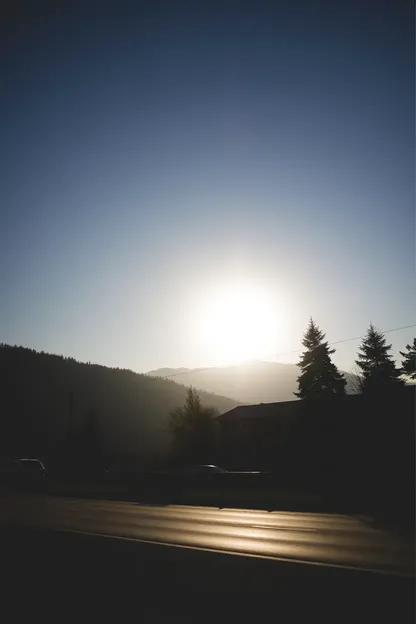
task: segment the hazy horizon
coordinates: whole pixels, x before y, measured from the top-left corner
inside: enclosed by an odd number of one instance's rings
[[[120,2],[115,9],[53,7],[42,14],[34,5],[2,22],[0,41],[3,97],[0,103],[2,181],[0,219],[0,341],[142,373],[160,368],[195,368],[228,364],[298,350],[311,315],[331,342],[364,335],[370,322],[383,331],[415,322],[414,107],[414,6],[409,2],[323,2],[319,10],[309,2],[241,2],[237,12],[233,3]],[[359,343],[337,344],[334,362],[345,372],[351,372]],[[387,334],[395,356],[414,338],[414,328]],[[299,355],[290,353],[279,360],[296,364]]]

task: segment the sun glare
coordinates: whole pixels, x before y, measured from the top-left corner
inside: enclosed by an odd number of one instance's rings
[[[213,356],[222,364],[237,364],[241,362],[266,356],[276,347],[278,335],[282,330],[281,321],[281,316],[276,308],[261,289],[246,285],[241,285],[227,290],[209,303],[205,311],[200,328],[201,338]]]

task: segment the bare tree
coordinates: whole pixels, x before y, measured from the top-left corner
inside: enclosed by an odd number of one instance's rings
[[[199,393],[191,386],[187,391],[187,396],[185,404],[172,410],[169,414],[168,429],[172,435],[175,453],[179,458],[201,462],[210,461],[214,450],[215,432],[215,417],[218,413],[217,409],[210,407],[204,407],[201,403]]]

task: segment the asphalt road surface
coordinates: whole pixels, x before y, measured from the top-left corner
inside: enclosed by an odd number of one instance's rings
[[[0,523],[22,527],[53,529],[124,538],[142,542],[256,557],[302,564],[312,564],[409,576],[414,575],[415,560],[413,542],[406,538],[388,533],[369,524],[363,519],[349,516],[318,514],[176,506],[153,506],[122,502],[16,495],[4,500],[0,516]]]

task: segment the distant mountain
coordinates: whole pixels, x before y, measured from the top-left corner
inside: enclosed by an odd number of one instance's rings
[[[127,370],[116,369],[78,362],[73,359],[0,344],[0,454],[29,454],[47,456],[56,449],[70,431],[80,431],[92,413],[97,421],[103,443],[110,454],[130,454],[136,456],[148,456],[157,455],[165,451],[170,440],[166,429],[168,413],[172,408],[185,404],[186,389],[173,381],[153,378]],[[202,404],[215,407],[222,413],[236,406],[237,401],[201,391]]]
[[[145,374],[149,375],[147,376],[164,377],[168,377],[171,375],[175,375],[175,376],[193,372],[193,370],[198,370],[196,369],[192,369],[186,368],[180,367],[182,368],[161,368],[156,370],[158,371],[153,371]]]
[[[299,368],[293,364],[286,364],[271,362],[255,361],[239,365],[224,367],[216,367],[205,369],[173,369],[165,368],[151,371],[146,375],[156,377],[166,377],[174,374],[172,378],[177,384],[192,385],[199,389],[227,396],[240,402],[250,404],[296,400],[294,393],[297,389],[297,378],[299,374]],[[352,391],[352,376],[344,373],[347,380],[347,392]]]

